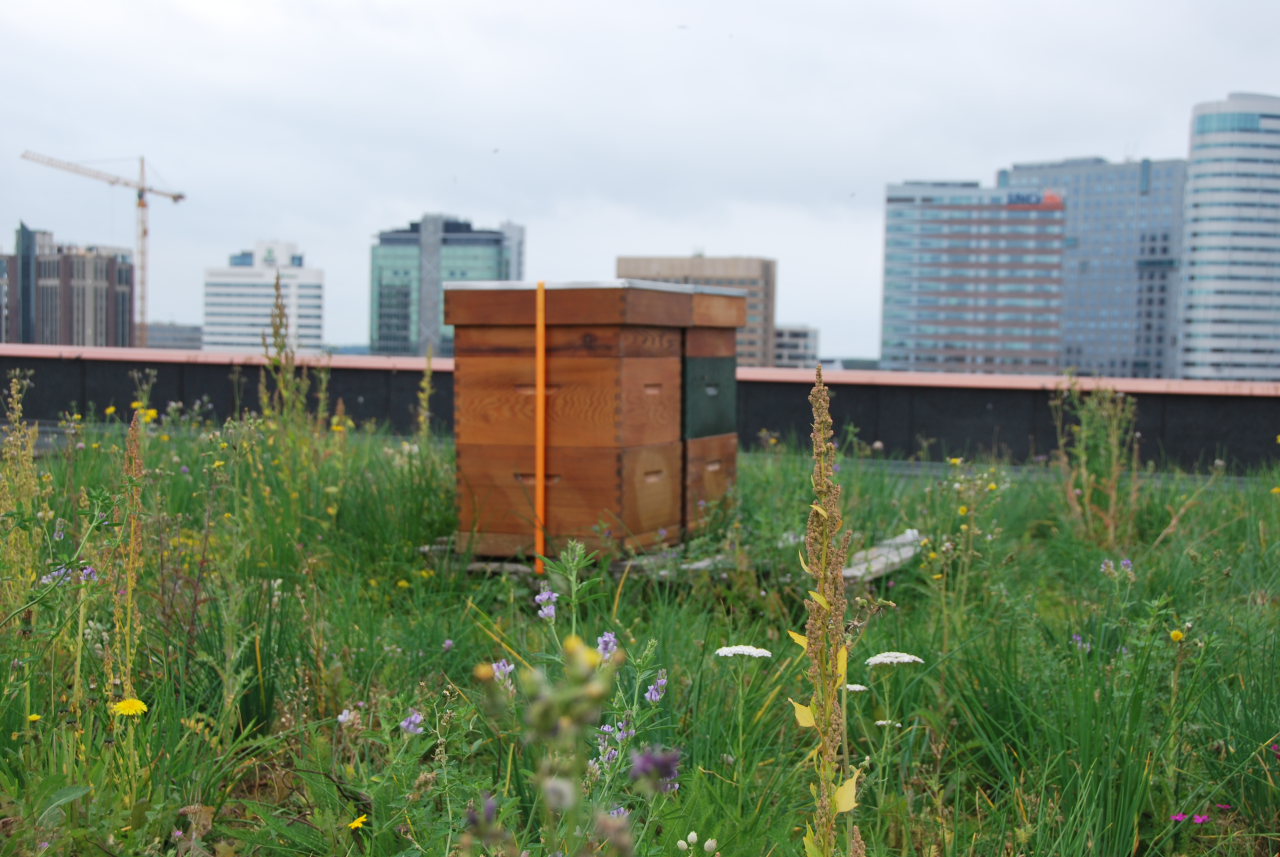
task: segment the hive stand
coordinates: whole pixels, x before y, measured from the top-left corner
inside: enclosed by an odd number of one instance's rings
[[[584,541],[590,549],[621,546],[642,549],[677,541],[688,516],[685,426],[689,420],[723,428],[724,416],[709,421],[685,396],[687,333],[699,319],[703,328],[732,335],[745,318],[745,301],[731,290],[697,292],[690,286],[623,280],[547,285],[546,533],[551,554],[571,537]],[[535,292],[532,283],[495,282],[445,285],[445,322],[454,325],[454,387],[459,527],[457,550],[488,556],[531,554],[534,541]],[[703,398],[729,401],[731,430],[736,386],[731,365],[725,382],[722,355],[718,364],[697,370],[719,372],[714,383],[701,383]],[[701,475],[697,485],[698,499],[712,499],[723,478]],[[721,453],[710,473],[733,472]]]

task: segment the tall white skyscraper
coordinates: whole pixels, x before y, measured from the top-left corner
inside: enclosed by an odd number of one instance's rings
[[[263,349],[263,337],[271,338],[271,314],[275,298],[275,283],[278,275],[289,322],[289,343],[298,353],[314,353],[321,350],[323,341],[323,273],[321,269],[304,267],[304,259],[296,244],[277,241],[258,241],[253,251],[246,251],[230,256],[228,267],[206,268],[205,280],[203,344],[205,350],[229,352],[257,352]]]
[[[1179,350],[1181,377],[1193,379],[1280,380],[1280,97],[1234,92],[1226,100],[1199,104],[1193,109],[1189,164],[1185,193],[1183,286]]]

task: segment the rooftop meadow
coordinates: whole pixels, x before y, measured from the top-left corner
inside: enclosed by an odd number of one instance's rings
[[[474,572],[450,542],[456,523],[450,441],[425,430],[409,438],[354,424],[324,395],[324,373],[301,374],[278,347],[263,392],[264,412],[214,424],[203,409],[152,401],[144,374],[132,409],[66,415],[59,439],[46,450],[20,415],[26,378],[10,381],[0,477],[0,855],[692,855],[1268,855],[1280,853],[1280,476],[1150,468],[1139,461],[1132,398],[1065,391],[1058,401],[1063,452],[1042,464],[960,459],[916,469],[885,462],[851,430],[831,438],[824,388],[814,388],[815,440],[744,442],[737,490],[682,547],[648,558],[565,545],[543,574]],[[903,568],[872,581],[844,580],[845,557],[910,529],[919,532],[920,553]]]

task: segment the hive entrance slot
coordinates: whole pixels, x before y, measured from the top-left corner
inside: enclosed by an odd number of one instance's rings
[[[644,393],[647,395],[660,395],[662,390],[662,385],[660,382],[655,384],[644,384]]]
[[[531,396],[536,394],[536,385],[513,385],[516,392],[523,395],[527,395]],[[551,395],[560,389],[559,385],[546,385],[546,394]]]
[[[515,476],[517,481],[525,484],[532,485],[536,483],[536,474],[532,473],[516,473]],[[558,483],[561,479],[561,475],[552,475],[550,474],[545,477],[545,484],[550,485]]]
[[[644,478],[645,481],[651,483],[659,481],[665,472],[663,470],[645,471]]]
[[[707,397],[713,397],[718,396],[719,392],[719,384],[708,384],[705,389]]]
[[[708,461],[705,468],[707,472],[718,471],[721,467],[721,460],[714,460],[712,461]]]

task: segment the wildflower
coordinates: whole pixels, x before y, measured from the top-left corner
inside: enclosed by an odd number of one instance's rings
[[[953,466],[960,466],[962,462],[962,458],[957,457],[953,458],[948,458],[949,463]]]
[[[716,650],[715,655],[722,657],[731,657],[739,655],[748,656],[754,658],[770,658],[772,653],[767,650],[747,645],[739,645],[722,647]]]
[[[113,405],[107,407],[104,411],[104,416],[109,416],[113,415],[116,411],[116,407]]]
[[[1272,488],[1270,493],[1275,494],[1280,494],[1280,486],[1277,486]]]
[[[27,718],[28,722],[33,723],[37,722],[41,720],[41,715],[37,714],[30,714]]]
[[[1176,813],[1170,817],[1172,821],[1179,822],[1184,821],[1187,817],[1187,815],[1183,813]]]
[[[404,589],[409,588],[411,584],[405,579],[401,579],[396,583],[397,587]]]
[[[1194,823],[1198,825],[1203,824],[1209,820],[1209,815],[1193,815],[1192,819]]]
[[[902,723],[894,723],[893,721],[885,720],[876,720],[874,725],[881,727],[896,726],[897,728],[901,728]]]
[[[344,709],[336,718],[338,723],[344,726],[352,721],[353,715],[349,709]]]
[[[654,684],[650,685],[645,694],[645,699],[652,704],[657,704],[663,697],[668,680],[666,669],[660,669]]]
[[[221,460],[215,460],[212,466],[212,469],[217,469],[224,466],[225,462]]]
[[[623,806],[620,805],[609,811],[609,815],[616,818],[627,818],[629,815],[629,811]]]
[[[346,825],[350,830],[355,830],[363,827],[367,819],[367,814],[362,814]]]
[[[717,844],[717,840],[713,839],[709,839],[703,846],[705,852],[709,854],[715,851]]]
[[[661,539],[665,539],[667,536],[667,532],[665,528],[660,528],[658,531],[658,537]]]
[[[683,852],[688,850],[688,844],[683,840],[677,840],[676,846],[679,850]]]
[[[77,442],[75,446],[76,450],[81,450],[85,449],[85,444],[82,442]]]
[[[514,670],[514,666],[504,658],[496,663],[490,664],[496,680],[504,683],[507,678]]]
[[[676,790],[677,786],[674,782],[679,772],[680,751],[676,750],[664,751],[655,747],[650,747],[641,752],[632,751],[632,765],[629,775],[632,781],[642,781],[661,792],[671,792]]]
[[[423,732],[422,726],[420,725],[423,721],[423,716],[415,710],[411,708],[407,717],[399,723],[400,727],[406,734],[417,735]]]
[[[39,582],[43,585],[48,585],[55,584],[60,585],[67,579],[70,574],[69,570],[63,567],[41,577]]]
[[[1220,804],[1215,804],[1215,807],[1222,810],[1228,810],[1232,809],[1232,805]]]
[[[542,589],[534,599],[535,603],[540,606],[537,614],[539,618],[555,621],[555,602],[558,598],[558,594],[551,590],[546,583],[542,583]]]
[[[993,482],[986,487],[989,492],[993,492],[997,490],[997,485]]]
[[[1114,563],[1109,559],[1104,559],[1100,566],[1100,572],[1105,576],[1112,580],[1116,579],[1116,573]]]
[[[1184,637],[1183,631],[1175,629],[1170,632],[1170,637],[1173,642],[1180,642]]]
[[[141,409],[143,406],[141,402],[137,401],[133,401],[131,404],[131,409],[136,410]]]
[[[180,468],[180,473],[185,474],[189,473],[189,469],[187,465],[182,465]]]
[[[112,711],[115,715],[134,717],[142,714],[148,711],[147,705],[139,699],[126,699],[117,703],[112,706]]]
[[[596,648],[600,655],[602,660],[608,659],[617,649],[617,639],[615,634],[611,631],[607,631],[598,638]]]
[[[961,517],[967,515],[968,509],[966,505],[961,505],[958,510],[958,513]]]
[[[916,663],[923,663],[922,659],[916,656],[904,653],[896,652],[884,652],[873,656],[865,661],[866,666],[894,665]]]
[[[174,829],[171,833],[171,837],[175,842],[183,838],[183,831],[179,829]]]
[[[846,690],[850,692],[859,693],[868,691],[868,687],[858,684],[846,684]]]
[[[696,832],[691,831],[688,835],[687,840],[690,845],[697,843],[698,839]]]
[[[451,639],[447,639],[443,642],[442,647],[443,651],[446,652],[450,651],[454,647],[454,643]]]

